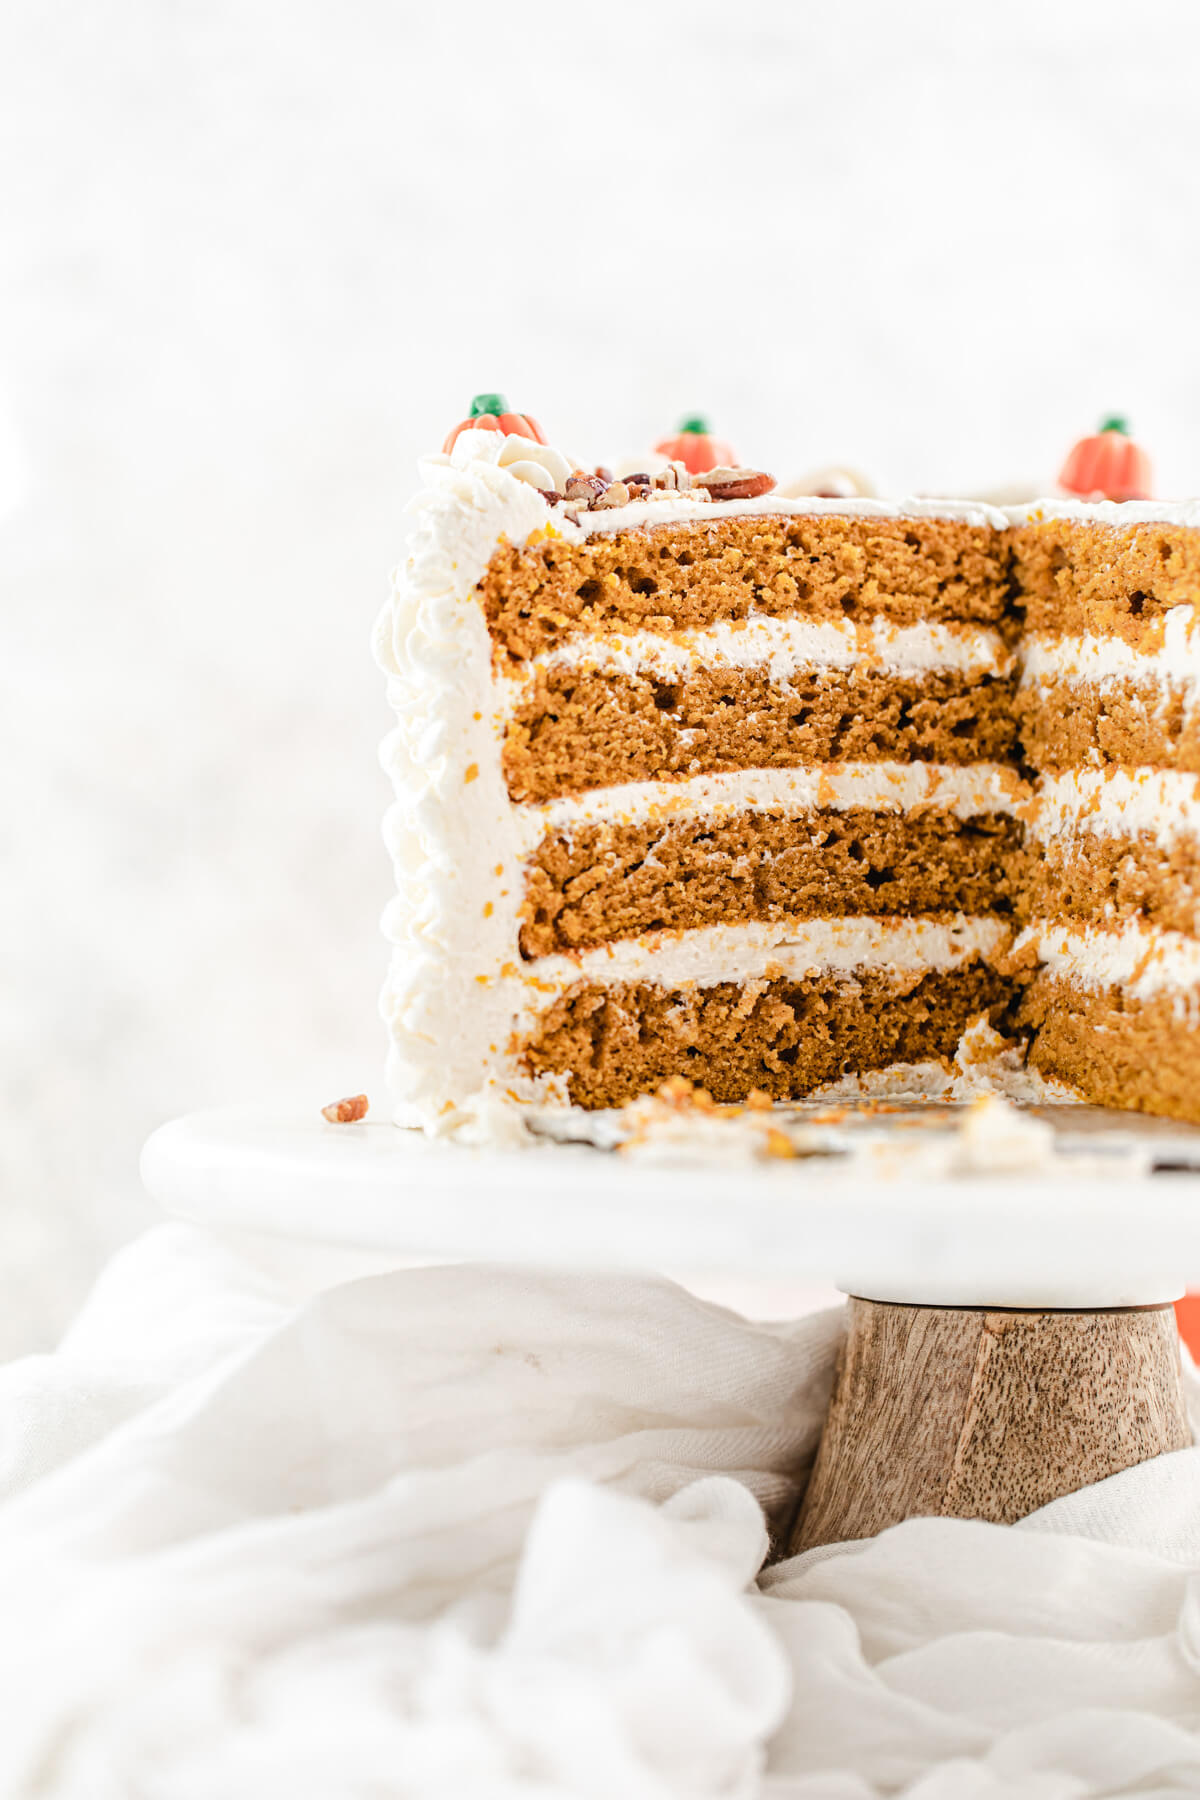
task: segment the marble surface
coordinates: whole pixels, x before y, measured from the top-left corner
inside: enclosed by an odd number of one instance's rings
[[[141,1165],[148,1190],[170,1213],[219,1233],[255,1234],[315,1248],[389,1253],[401,1261],[469,1261],[574,1270],[690,1271],[694,1276],[812,1287],[823,1283],[874,1300],[923,1305],[1075,1308],[1153,1305],[1178,1299],[1188,1281],[1200,1288],[1200,1172],[1179,1168],[1184,1157],[1200,1162],[1200,1131],[1158,1120],[1130,1125],[1099,1108],[1055,1106],[1024,1114],[1006,1108],[989,1131],[976,1108],[937,1108],[806,1126],[808,1152],[788,1159],[756,1157],[735,1142],[620,1154],[577,1143],[476,1147],[368,1122],[338,1127],[288,1110],[243,1105],[192,1115],[162,1126],[145,1145]],[[1169,1164],[1171,1173],[1153,1173],[1156,1156]]]
[[[635,450],[686,411],[706,407],[741,453],[784,477],[845,458],[893,489],[963,490],[1051,474],[1068,442],[1105,410],[1126,410],[1157,459],[1165,493],[1200,490],[1200,372],[1191,353],[1200,246],[1190,224],[1198,165],[1192,79],[1200,15],[1186,4],[1014,6],[994,10],[862,0],[852,13],[769,0],[730,19],[727,6],[580,13],[542,7],[215,0],[201,8],[64,3],[8,8],[0,19],[0,140],[7,226],[0,239],[0,847],[1,1353],[51,1342],[105,1253],[153,1215],[136,1178],[139,1143],[165,1117],[241,1099],[306,1107],[361,1088],[381,1097],[377,919],[389,886],[377,825],[386,797],[374,752],[387,720],[367,635],[402,537],[411,463],[480,388],[504,387],[577,456]]]

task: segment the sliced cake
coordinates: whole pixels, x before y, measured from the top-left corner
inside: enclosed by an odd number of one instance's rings
[[[681,1074],[724,1101],[797,1098],[842,1075],[949,1057],[980,1015],[1029,1039],[1031,1063],[1092,1098],[1200,1118],[1197,756],[1191,607],[1200,591],[1200,514],[1150,503],[1045,505],[1006,512],[971,503],[784,498],[758,470],[671,463],[621,479],[573,467],[528,419],[483,396],[473,417],[424,466],[410,550],[376,635],[398,721],[383,754],[398,795],[386,827],[399,885],[385,924],[395,949],[384,1001],[398,1119],[433,1125],[483,1097],[592,1108],[619,1105]]]

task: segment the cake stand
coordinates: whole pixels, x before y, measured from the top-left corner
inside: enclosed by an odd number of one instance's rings
[[[948,1168],[943,1144],[959,1110],[941,1104],[882,1118],[866,1109],[829,1130],[825,1153],[771,1161],[664,1153],[631,1156],[575,1144],[542,1144],[533,1149],[474,1149],[373,1123],[331,1127],[318,1116],[241,1107],[194,1115],[164,1126],[147,1141],[141,1166],[148,1192],[171,1213],[212,1229],[424,1260],[487,1260],[574,1268],[679,1269],[705,1274],[831,1281],[849,1295],[848,1329],[825,1429],[791,1548],[868,1536],[908,1516],[936,1514],[1010,1522],[1054,1498],[1150,1457],[1189,1445],[1172,1300],[1200,1278],[1200,1130],[1081,1106],[1029,1109],[1054,1130],[1053,1156],[1024,1167],[997,1144],[994,1167]]]

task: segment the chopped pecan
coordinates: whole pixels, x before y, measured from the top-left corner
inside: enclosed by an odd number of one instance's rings
[[[658,472],[653,478],[655,488],[667,491],[686,491],[693,486],[693,477],[682,461],[672,461],[667,464],[666,468]]]
[[[566,481],[565,498],[573,504],[589,506],[605,492],[608,485],[603,479],[576,472]]]
[[[697,475],[695,479],[697,484],[707,489],[712,499],[721,501],[758,498],[775,488],[775,479],[767,473],[750,469],[717,468]]]
[[[628,504],[631,497],[629,488],[623,480],[614,480],[605,491],[592,502],[593,509],[617,507]]]
[[[369,1104],[368,1098],[365,1093],[341,1099],[322,1108],[322,1116],[331,1123],[348,1123],[361,1121],[367,1115]]]

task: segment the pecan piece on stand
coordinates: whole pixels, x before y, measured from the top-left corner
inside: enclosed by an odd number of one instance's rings
[[[741,468],[717,468],[697,475],[693,478],[696,484],[706,488],[714,501],[757,498],[771,491],[776,486],[774,477],[764,472]]]
[[[328,1122],[340,1124],[358,1122],[365,1118],[369,1105],[368,1098],[364,1093],[339,1100],[322,1108],[322,1115]]]

